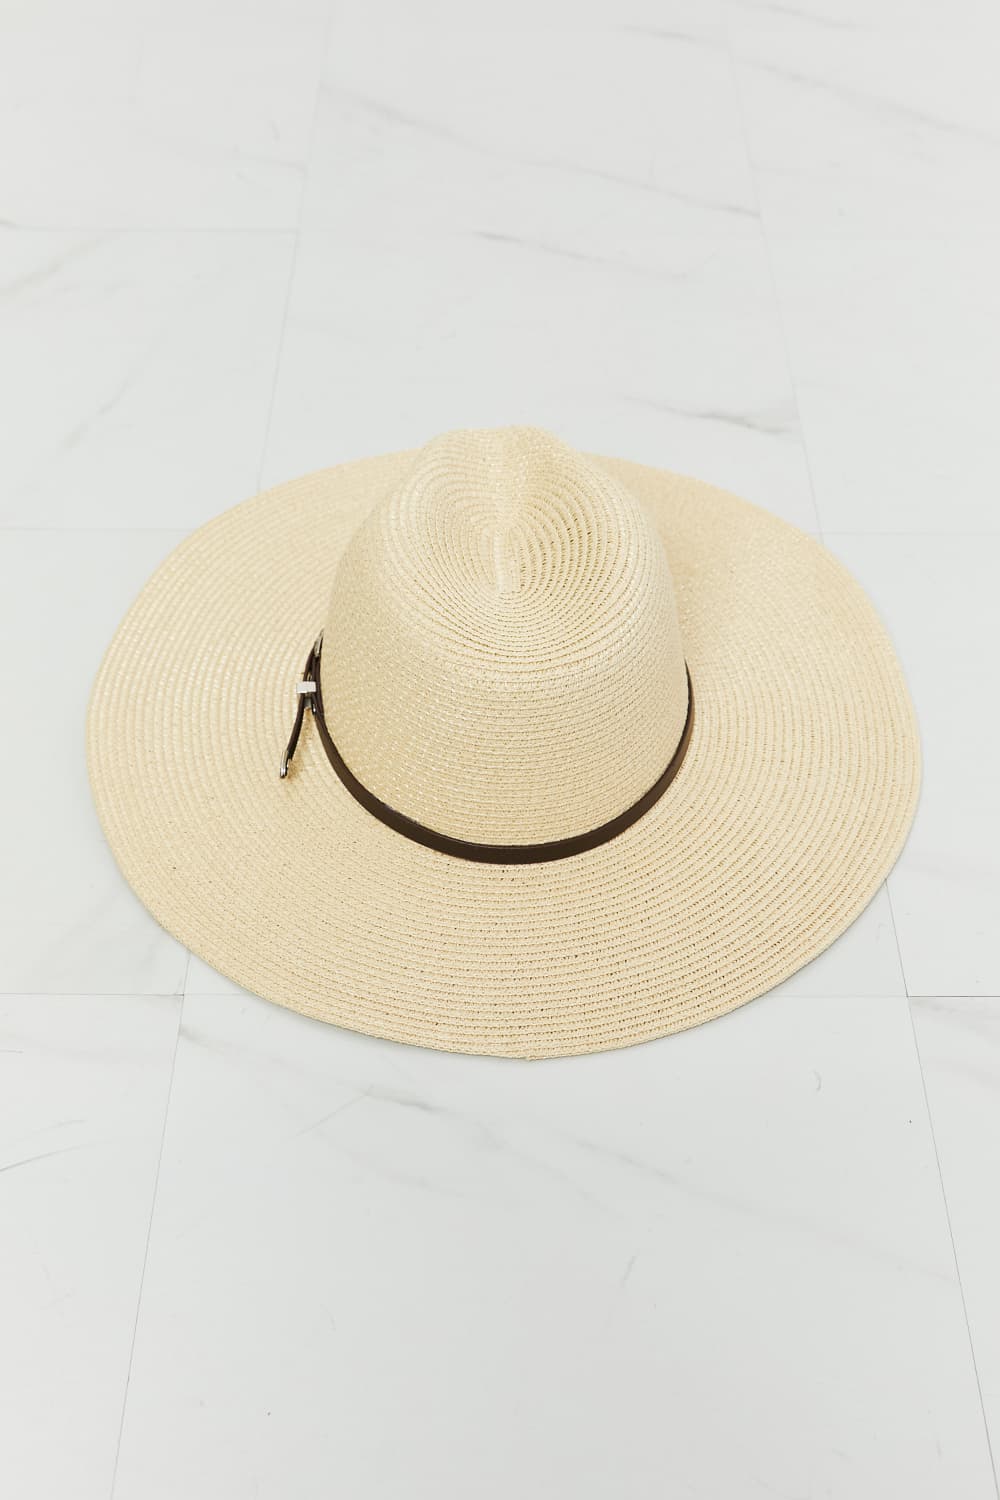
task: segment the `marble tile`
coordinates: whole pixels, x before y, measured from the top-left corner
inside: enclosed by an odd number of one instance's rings
[[[91,681],[113,630],[152,569],[181,538],[181,533],[7,531],[0,544],[0,701],[4,704],[0,752],[0,823],[4,831],[4,857],[0,862],[0,989],[10,992],[120,994],[174,994],[182,988],[187,955],[142,908],[119,873],[101,834],[89,795],[84,746],[84,717]]]
[[[116,1497],[328,1495],[331,1473],[346,1495],[578,1497],[777,1494],[987,1500],[995,1491],[905,999],[769,999],[709,1026],[628,1052],[533,1066],[421,1052],[339,1032],[251,999],[187,998],[124,1426]]]
[[[99,36],[110,30],[132,34],[176,25],[189,28],[200,19],[225,21],[236,29],[246,19],[252,23],[285,21],[326,20],[331,9],[331,0],[140,0],[86,0],[85,11],[78,0],[5,0],[0,16],[0,36],[19,34],[47,35],[57,26],[65,32],[85,32]]]
[[[406,0],[335,0],[331,36],[335,43],[359,29],[377,33],[420,32],[437,34],[483,32],[492,35],[510,30],[521,34],[557,32],[572,40],[573,28],[608,31],[660,28],[679,37],[724,39],[724,0],[540,0],[510,0],[501,7],[471,7],[463,0],[423,0],[418,22]]]
[[[544,0],[513,0],[491,11],[469,6],[464,0],[424,0],[420,12],[420,26],[464,30],[537,27],[566,29],[572,25],[627,27],[658,24],[686,36],[721,36],[723,29],[723,0]],[[414,26],[413,9],[405,0],[268,0],[143,0],[140,7],[132,0],[86,0],[86,25],[129,24],[138,29],[177,23],[183,26],[206,15],[238,27],[245,19],[255,23],[331,17],[337,29],[360,24],[374,30],[391,31]],[[80,0],[6,0],[0,18],[0,29],[46,30],[54,24],[80,25]]]
[[[91,20],[81,7],[54,22],[43,15],[8,22],[0,33],[0,131],[18,147],[5,152],[0,167],[0,218],[19,229],[185,228],[295,228],[298,218],[323,54],[326,16],[263,5],[237,12],[218,4],[196,8],[186,1],[180,10],[107,4]]]
[[[191,527],[256,490],[272,392],[293,251],[291,234],[37,234],[0,232],[0,401],[19,418],[8,426],[0,459],[0,523],[37,526]]]
[[[0,1321],[3,1332],[0,1384],[3,1436],[1,1466],[4,1493],[19,1500],[105,1500],[110,1495],[179,1015],[179,999],[130,997],[0,996]]]
[[[208,964],[191,953],[188,963],[184,989],[185,995],[200,996],[217,996],[221,995],[244,996],[248,993],[231,980],[219,973]]]
[[[1000,1452],[1000,1292],[996,1269],[1000,1261],[1000,1208],[995,1187],[1000,1178],[1000,999],[914,999],[911,1006],[972,1338],[995,1451]]]
[[[1000,713],[995,692],[997,640],[1000,636],[1000,599],[995,588],[1000,564],[1000,536],[836,536],[826,540],[871,593],[897,644],[914,699],[923,742],[924,780],[916,821],[900,860],[887,881],[910,995],[1000,995],[1000,790],[992,748],[1000,733]]]
[[[632,247],[606,264],[534,242],[442,239],[415,255],[405,246],[375,250],[347,234],[312,233],[303,236],[296,265],[263,475],[267,483],[347,458],[418,445],[449,427],[527,422],[551,428],[580,447],[697,474],[763,504],[809,530],[816,522],[766,254],[761,240],[670,240]]]
[[[729,34],[760,211],[769,232],[780,234],[958,236],[1000,228],[1000,101],[995,84],[995,57],[1000,38],[1000,15],[973,4],[968,20],[937,6],[937,25],[929,5],[917,7],[917,25],[893,7],[894,22],[888,25],[884,7],[842,9],[832,4],[802,4],[729,6]]]
[[[572,20],[564,6],[485,24],[480,11],[464,22],[392,10],[392,25],[374,23],[367,12],[335,12],[303,209],[307,228],[337,230],[378,251],[396,247],[427,257],[440,241],[508,243],[591,264],[647,259],[662,241],[678,235],[754,237],[757,227],[756,205],[729,60],[721,33],[691,14],[621,13],[608,3]]]
[[[994,0],[953,0],[946,8],[937,0],[837,0],[835,5],[826,0],[723,0],[723,14],[730,28],[787,29],[792,35],[805,29],[898,35],[924,34],[987,37],[997,31],[1000,21]]]
[[[996,500],[995,436],[1000,376],[995,350],[1000,337],[1000,281],[996,273],[1000,240],[941,241],[889,240],[841,242],[801,238],[771,245],[778,295],[821,525],[827,530],[926,532],[1000,529]]]

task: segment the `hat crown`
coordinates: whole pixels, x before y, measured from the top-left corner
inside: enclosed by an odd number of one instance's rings
[[[662,774],[681,739],[687,710],[687,681],[673,586],[662,544],[645,511],[610,474],[547,434],[532,428],[447,433],[420,450],[405,481],[374,508],[346,548],[335,577],[324,634],[322,688],[328,726],[346,763],[368,790],[402,814],[451,837],[483,843],[528,843],[567,838],[598,826],[630,807]]]

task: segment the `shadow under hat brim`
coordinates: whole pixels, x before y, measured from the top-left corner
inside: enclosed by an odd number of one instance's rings
[[[684,764],[663,798],[636,823],[606,845],[551,864],[496,866],[456,859],[409,841],[367,813],[337,779],[308,720],[288,779],[277,776],[295,705],[294,684],[326,612],[333,571],[351,534],[371,507],[404,477],[414,455],[402,453],[335,467],[272,489],[224,513],[186,539],[152,576],[116,632],[93,687],[87,730],[90,779],[106,838],[128,882],[161,925],[200,958],[252,993],[318,1019],[393,1040],[453,1051],[538,1059],[625,1046],[699,1024],[759,996],[822,952],[868,904],[898,856],[916,808],[920,749],[912,707],[892,645],[862,588],[819,543],[768,513],[703,483],[618,460],[596,458],[643,502],[663,539],[673,574],[697,712]]]

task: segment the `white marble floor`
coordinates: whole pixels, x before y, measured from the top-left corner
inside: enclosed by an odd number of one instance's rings
[[[502,7],[395,0],[0,0],[0,818],[0,1493],[14,1500],[662,1500],[995,1500],[1000,1433],[1000,724],[996,666],[1000,629],[1000,183],[999,0],[515,0]],[[822,537],[868,585],[900,646],[923,725],[927,779],[915,831],[885,890],[831,951],[775,994],[704,1028],[621,1054],[529,1066],[419,1052],[320,1027],[234,990],[159,931],[117,876],[89,805],[80,734],[89,681],[114,623],[152,568],[185,532],[261,485],[325,463],[417,443],[443,427],[525,421],[549,426],[579,445],[696,473],[741,492]]]

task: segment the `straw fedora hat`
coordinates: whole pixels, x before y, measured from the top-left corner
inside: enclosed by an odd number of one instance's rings
[[[190,536],[152,576],[115,634],[93,688],[88,720],[89,770],[99,816],[124,875],[159,922],[194,953],[250,991],[315,1018],[383,1037],[452,1051],[545,1058],[618,1047],[690,1027],[756,998],[818,954],[865,908],[897,857],[916,807],[919,742],[910,700],[891,644],[863,590],[821,545],[775,517],[709,485],[624,461],[580,455],[540,430],[516,428],[448,433],[415,452],[351,462],[277,487],[229,510]]]

